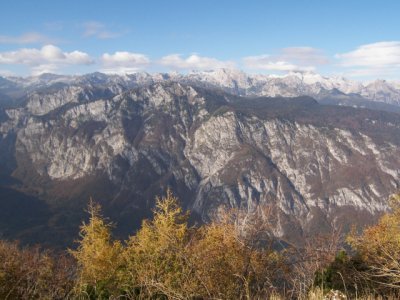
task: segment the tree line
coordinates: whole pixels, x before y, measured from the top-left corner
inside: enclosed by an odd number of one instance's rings
[[[400,297],[400,195],[391,197],[391,212],[383,215],[376,225],[368,227],[360,234],[353,230],[346,238],[347,247],[343,248],[342,236],[338,230],[329,234],[310,237],[301,246],[283,245],[275,238],[274,229],[270,221],[274,217],[271,208],[259,208],[252,212],[246,212],[237,209],[221,210],[213,222],[199,226],[188,226],[188,213],[183,211],[176,197],[169,190],[163,198],[157,198],[153,219],[143,221],[141,228],[124,242],[112,238],[112,223],[102,216],[100,205],[90,200],[88,208],[89,220],[81,226],[77,247],[60,254],[34,247],[21,247],[15,242],[0,241],[0,299],[321,299],[337,292],[343,299],[369,297],[396,298]]]

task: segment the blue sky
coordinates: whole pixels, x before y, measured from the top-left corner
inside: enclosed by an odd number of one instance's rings
[[[400,79],[400,1],[370,1],[366,0],[328,1],[319,0],[275,1],[227,1],[223,0],[181,1],[176,0],[162,1],[73,1],[50,1],[44,0],[32,1],[4,0],[0,12],[0,74],[30,75],[48,72],[73,74],[100,71],[114,73],[123,73],[144,70],[152,72],[161,71],[176,71],[185,72],[195,69],[212,69],[221,67],[236,68],[255,73],[281,74],[292,71],[313,71],[328,75],[340,75],[360,79],[384,78],[389,79]]]

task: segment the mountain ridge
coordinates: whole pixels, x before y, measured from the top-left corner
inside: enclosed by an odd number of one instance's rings
[[[336,90],[350,97],[356,95],[366,100],[395,105],[400,105],[400,94],[399,83],[378,79],[372,82],[364,83],[351,80],[339,76],[327,77],[311,72],[291,72],[283,76],[256,74],[247,74],[242,71],[230,69],[217,69],[210,71],[193,71],[186,74],[173,73],[154,73],[140,72],[122,75],[112,74],[106,74],[98,72],[78,76],[68,75],[45,74],[23,78],[19,77],[6,77],[1,81],[8,81],[10,85],[16,85],[21,88],[29,89],[48,86],[58,83],[71,84],[113,85],[123,87],[127,89],[157,82],[169,80],[207,87],[220,88],[231,93],[242,96],[273,96],[295,97],[306,95],[323,100],[328,96],[334,96]],[[0,89],[4,84],[0,84]]]
[[[387,208],[386,198],[400,187],[400,146],[400,115],[395,113],[321,104],[311,97],[243,97],[212,88],[163,80],[130,89],[88,84],[59,86],[30,92],[24,102],[13,108],[4,109],[8,117],[0,123],[0,148],[5,150],[0,158],[3,175],[15,180],[9,187],[39,198],[57,212],[56,220],[70,220],[68,224],[50,219],[67,232],[78,226],[82,208],[91,196],[100,200],[111,217],[119,223],[121,232],[139,227],[142,218],[148,216],[156,195],[161,195],[169,185],[182,201],[183,205],[203,221],[210,219],[219,206],[238,207],[251,210],[258,205],[273,206],[277,214],[276,235],[298,240],[303,235],[316,230],[322,225],[349,227],[349,219],[361,225],[368,214],[370,221]]]

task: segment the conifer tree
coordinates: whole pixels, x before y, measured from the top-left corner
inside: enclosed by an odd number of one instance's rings
[[[123,275],[122,244],[118,241],[112,241],[111,234],[111,224],[106,222],[101,213],[101,207],[91,199],[88,206],[88,212],[90,216],[88,223],[83,223],[80,230],[80,239],[78,249],[70,251],[76,260],[78,268],[77,289],[78,294],[97,299],[107,298],[118,292],[120,279]]]
[[[244,212],[237,210],[227,210],[222,212],[219,220],[200,227],[197,241],[192,244],[191,251],[196,272],[196,278],[202,283],[209,298],[228,299],[251,299],[266,298],[274,289],[276,279],[282,279],[283,261],[281,256],[271,248],[270,244],[263,242],[263,237],[268,230],[266,221],[261,219],[258,214],[247,213],[246,219],[252,219],[247,224],[243,223]]]
[[[156,199],[156,206],[153,220],[145,220],[136,235],[130,238],[125,255],[127,262],[130,275],[130,282],[128,285],[136,284],[136,288],[135,292],[139,293],[142,298],[163,296],[173,299],[185,299],[189,298],[193,295],[196,285],[187,250],[190,235],[190,231],[187,224],[188,214],[183,212],[172,192],[168,189],[166,197]]]

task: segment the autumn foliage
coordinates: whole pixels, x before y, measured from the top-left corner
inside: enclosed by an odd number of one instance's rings
[[[123,276],[123,266],[124,262],[121,256],[123,250],[122,245],[119,241],[112,241],[111,234],[111,224],[107,223],[101,215],[100,206],[91,200],[88,207],[88,212],[91,216],[88,224],[84,223],[81,227],[79,245],[77,249],[69,251],[75,259],[77,264],[77,272],[75,288],[75,294],[80,294],[88,296],[90,298],[108,298],[112,295],[116,295],[120,292],[116,289],[121,276]]]
[[[200,226],[188,226],[188,213],[183,211],[176,197],[169,190],[164,198],[157,198],[153,219],[144,221],[140,229],[125,241],[114,240],[112,236],[112,224],[102,216],[101,207],[91,200],[88,207],[89,221],[82,224],[76,248],[64,254],[55,253],[35,248],[22,248],[16,243],[0,241],[0,299],[269,299],[317,299],[324,294],[342,294],[351,298],[368,295],[385,297],[389,295],[397,297],[400,284],[400,196],[392,197],[392,212],[384,215],[377,225],[369,227],[360,234],[354,232],[347,236],[351,251],[339,250],[341,233],[334,231],[330,235],[313,236],[306,240],[303,245],[295,247],[287,244],[283,247],[274,236],[273,227],[274,212],[269,208],[259,209],[250,212],[236,209],[220,210],[213,222]]]
[[[400,297],[400,195],[395,195],[390,198],[390,205],[392,209],[392,213],[383,215],[376,225],[365,229],[361,235],[357,235],[354,231],[348,238],[348,241],[357,254],[356,258],[361,266],[357,270],[355,275],[368,284],[369,288],[376,294],[395,294]]]
[[[38,248],[26,249],[21,249],[17,243],[11,243],[0,240],[0,299],[63,299],[72,297],[72,291],[74,284],[75,270],[76,270],[74,262],[70,258],[65,255],[56,255],[48,251],[42,251]]]

